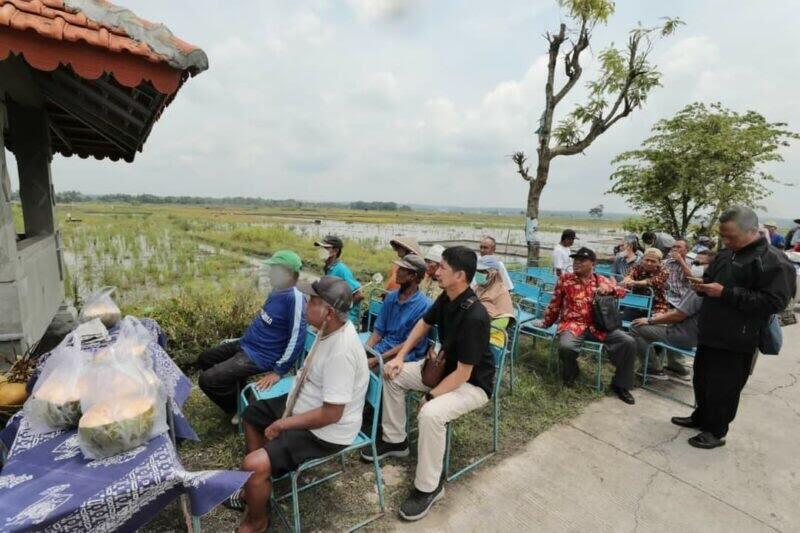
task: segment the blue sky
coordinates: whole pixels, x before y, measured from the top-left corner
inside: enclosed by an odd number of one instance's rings
[[[128,3],[141,17],[166,23],[177,35],[202,47],[209,55],[211,69],[188,82],[162,117],[134,165],[55,157],[52,173],[57,190],[74,189],[89,193],[115,192],[213,196],[240,195],[334,201],[371,200],[474,206],[524,207],[527,186],[515,173],[508,155],[520,149],[533,153],[533,134],[543,101],[545,30],[556,30],[561,17],[555,1],[400,0],[174,1],[139,0]],[[644,107],[606,133],[583,155],[555,160],[541,206],[546,209],[586,209],[602,201],[608,211],[628,211],[621,198],[603,194],[609,188],[610,160],[619,152],[637,147],[655,121],[694,101],[719,101],[735,110],[753,109],[800,130],[800,107],[794,101],[800,81],[800,47],[796,47],[796,10],[788,1],[698,1],[620,2],[609,25],[596,29],[593,47],[596,52],[611,42],[623,44],[628,30],[639,22],[654,25],[662,15],[679,16],[687,23],[676,36],[658,43],[653,58],[663,72],[662,85]],[[772,216],[800,217],[799,190],[780,186],[766,204]],[[800,146],[784,150],[785,163],[767,169],[791,182],[800,166]],[[582,89],[560,107],[562,116],[581,93]],[[587,60],[586,81],[592,75],[592,60]]]

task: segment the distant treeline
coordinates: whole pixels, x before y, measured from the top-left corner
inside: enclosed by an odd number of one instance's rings
[[[366,202],[360,201],[348,203],[340,202],[313,202],[294,200],[278,200],[253,197],[229,197],[219,198],[188,196],[160,196],[148,194],[133,195],[124,194],[89,195],[76,191],[56,192],[56,202],[63,204],[87,202],[113,203],[150,204],[212,205],[228,205],[291,208],[347,208],[355,210],[406,211],[413,210],[407,205],[399,205],[394,202]],[[15,190],[12,194],[12,200],[19,201],[19,192]]]

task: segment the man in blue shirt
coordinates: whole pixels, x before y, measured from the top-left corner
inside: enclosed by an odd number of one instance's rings
[[[372,348],[387,361],[391,359],[399,352],[412,329],[427,311],[431,304],[430,299],[419,291],[419,284],[426,272],[426,265],[424,260],[416,254],[408,254],[403,259],[394,261],[397,266],[396,280],[400,288],[387,294],[380,313],[376,321],[373,333],[367,341],[366,345]],[[414,361],[424,358],[428,339],[422,339],[406,357],[406,361]],[[379,362],[375,358],[369,358],[370,369],[376,367]]]
[[[239,340],[225,343],[205,351],[197,359],[202,372],[199,378],[199,386],[208,397],[228,414],[237,412],[237,385],[251,376],[267,372],[257,383],[257,388],[267,388],[278,381],[293,365],[304,348],[306,334],[305,299],[296,286],[302,264],[300,257],[294,251],[282,250],[275,253],[266,263],[270,265],[269,278],[272,290],[262,308],[245,333]],[[239,423],[235,416],[232,423]]]
[[[337,236],[328,235],[321,241],[315,242],[315,246],[319,247],[319,255],[321,259],[325,261],[324,266],[324,274],[340,278],[344,280],[350,287],[352,292],[352,307],[349,314],[349,318],[357,328],[359,324],[360,304],[363,299],[363,295],[361,291],[361,285],[356,279],[348,267],[341,260],[341,256],[343,248],[343,240]]]

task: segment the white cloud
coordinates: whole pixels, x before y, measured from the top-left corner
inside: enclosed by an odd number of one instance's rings
[[[357,16],[360,20],[369,22],[380,21],[387,21],[400,19],[408,15],[416,4],[416,0],[348,0],[348,3],[355,12]]]

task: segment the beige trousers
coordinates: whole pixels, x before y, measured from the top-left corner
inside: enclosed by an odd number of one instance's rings
[[[414,485],[417,489],[424,492],[433,492],[437,487],[441,478],[446,442],[446,424],[469,412],[479,408],[488,402],[488,397],[483,389],[468,383],[464,383],[456,389],[425,403],[418,415],[419,438],[418,443],[418,460]],[[405,363],[399,375],[393,380],[384,379],[383,398],[383,417],[382,421],[383,439],[390,443],[399,443],[406,440],[406,391],[412,390],[426,392],[431,390],[422,383],[421,373],[423,361]]]

